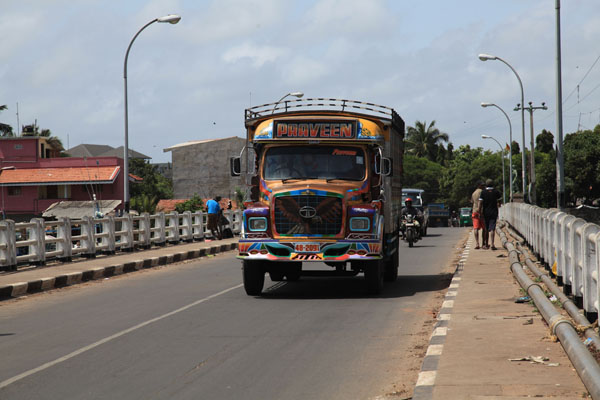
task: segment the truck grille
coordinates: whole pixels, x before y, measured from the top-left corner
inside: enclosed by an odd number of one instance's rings
[[[281,235],[335,235],[340,233],[342,226],[342,198],[312,195],[300,195],[298,196],[288,196],[276,197],[274,211],[276,232]]]

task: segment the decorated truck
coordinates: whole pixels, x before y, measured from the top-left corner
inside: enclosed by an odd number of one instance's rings
[[[238,258],[242,260],[243,280],[246,294],[256,296],[262,293],[266,273],[275,281],[294,281],[305,275],[330,275],[353,276],[363,272],[367,293],[379,294],[385,281],[395,281],[398,275],[399,223],[402,194],[402,163],[405,123],[392,108],[358,101],[331,99],[300,99],[251,107],[245,111],[247,142],[240,155],[231,159],[231,175],[245,175],[250,188],[250,198],[243,213],[243,226],[238,245]],[[326,263],[329,268],[309,269],[319,263]]]

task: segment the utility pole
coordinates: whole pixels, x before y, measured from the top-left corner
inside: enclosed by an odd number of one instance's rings
[[[534,137],[533,112],[538,109],[547,110],[547,107],[544,102],[540,103],[543,105],[537,107],[533,107],[532,102],[528,102],[529,106],[522,108],[530,113],[530,175],[529,196],[530,204],[535,205],[536,203],[536,188],[535,163],[534,152],[535,148]],[[513,110],[517,111],[521,110],[521,104],[517,104],[517,107]]]
[[[562,98],[562,83],[561,60],[561,46],[560,23],[560,0],[555,0],[556,20],[556,102],[556,119],[557,137],[556,152],[557,188],[557,206],[561,211],[565,206],[564,179],[564,166],[563,143]]]

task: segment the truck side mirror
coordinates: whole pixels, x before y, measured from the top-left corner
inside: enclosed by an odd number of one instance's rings
[[[388,158],[383,157],[383,158],[378,157],[376,158],[375,167],[375,172],[380,175],[385,176],[392,176],[392,166],[393,168],[392,160]]]
[[[241,158],[239,157],[231,157],[230,160],[230,168],[231,176],[240,176],[241,174]]]

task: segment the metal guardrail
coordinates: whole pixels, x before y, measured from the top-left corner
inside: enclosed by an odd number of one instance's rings
[[[563,291],[567,294],[573,295],[577,304],[583,309],[589,320],[596,320],[600,307],[600,287],[599,283],[600,265],[600,226],[555,209],[547,209],[520,203],[509,203],[500,208],[500,217],[506,221],[524,237],[538,257],[550,268],[556,263],[556,274],[558,283],[564,285]]]
[[[168,214],[160,213],[154,215],[144,214],[137,216],[129,214],[119,217],[90,218],[86,217],[80,220],[72,220],[68,218],[61,218],[56,221],[46,221],[41,218],[33,218],[30,222],[16,223],[11,220],[0,221],[0,269],[16,269],[17,264],[42,264],[50,260],[70,261],[74,256],[93,257],[98,253],[110,254],[120,251],[127,251],[165,245],[167,243],[191,242],[195,240],[203,240],[207,234],[207,214],[203,212],[192,213],[188,211],[181,214],[174,212]],[[226,210],[222,213],[228,221],[228,226],[235,235],[241,233],[242,215],[241,210]]]

